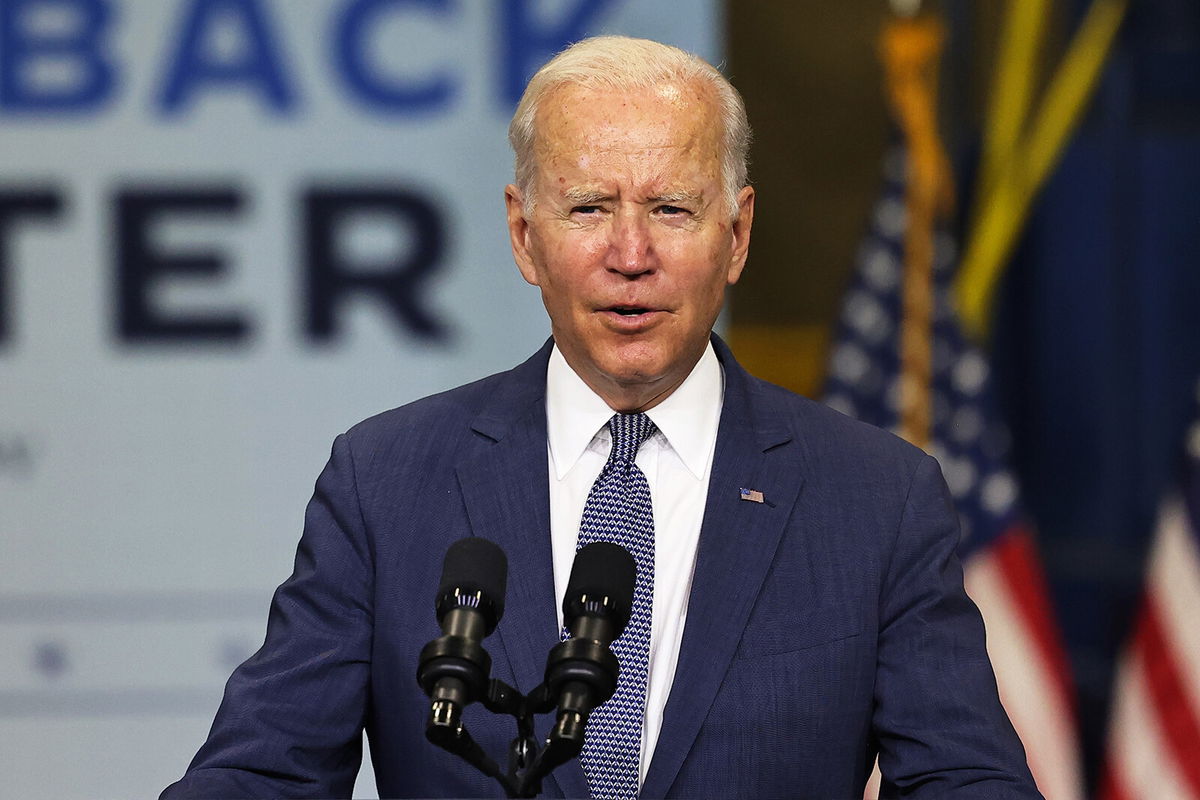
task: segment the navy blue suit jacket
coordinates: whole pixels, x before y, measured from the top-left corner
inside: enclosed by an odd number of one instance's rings
[[[720,340],[713,339],[725,374],[726,391],[679,663],[642,796],[859,798],[878,750],[886,794],[908,796],[1037,797],[1020,744],[1000,707],[978,612],[963,592],[954,512],[935,461],[907,443],[745,374]],[[209,738],[169,797],[348,796],[360,762],[361,730],[367,729],[381,797],[502,796],[498,786],[422,737],[428,705],[414,679],[420,648],[439,633],[432,608],[443,555],[453,541],[472,534],[492,539],[509,555],[506,613],[488,644],[495,676],[527,692],[541,681],[546,655],[558,638],[550,552],[545,404],[548,345],[526,363],[503,373],[368,419],[337,439],[307,512],[294,572],[274,596],[264,647],[232,675]],[[492,755],[501,758],[515,732],[511,718],[493,717],[476,704],[466,714],[467,727]],[[544,784],[549,796],[587,797],[586,781],[576,760],[558,769]],[[740,500],[741,487],[762,491],[764,503]]]

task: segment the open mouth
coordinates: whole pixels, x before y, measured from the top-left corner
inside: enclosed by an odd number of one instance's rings
[[[638,306],[614,306],[608,310],[623,316],[635,316],[650,312],[650,309]]]

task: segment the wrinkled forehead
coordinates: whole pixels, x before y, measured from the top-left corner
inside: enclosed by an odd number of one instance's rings
[[[627,150],[667,148],[685,148],[703,157],[719,158],[721,129],[717,98],[712,88],[698,81],[669,81],[646,88],[591,88],[568,83],[550,89],[540,102],[536,119],[534,146],[535,161],[540,165],[550,160],[571,159],[573,155],[610,149]]]

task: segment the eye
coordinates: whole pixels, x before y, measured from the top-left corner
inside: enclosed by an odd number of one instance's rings
[[[582,205],[580,206],[576,206],[571,209],[571,214],[578,214],[589,215],[599,213],[602,209],[596,205]]]
[[[668,216],[674,216],[685,215],[691,213],[686,209],[678,206],[670,205],[663,205],[658,208],[659,213]]]

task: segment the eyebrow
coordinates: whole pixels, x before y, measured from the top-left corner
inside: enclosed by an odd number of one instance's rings
[[[573,187],[564,191],[564,197],[573,204],[586,205],[609,201],[614,198],[611,194],[602,190]],[[646,198],[648,203],[673,204],[700,204],[703,200],[702,193],[693,191],[682,190],[678,191],[666,192]]]
[[[681,190],[682,191],[668,192],[657,195],[648,199],[650,202],[666,204],[698,204],[702,203],[703,198],[700,192]]]
[[[601,190],[573,187],[565,190],[564,195],[571,203],[579,205],[588,205],[610,200],[612,199],[612,195]]]

